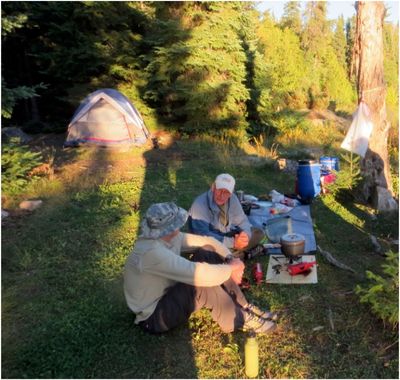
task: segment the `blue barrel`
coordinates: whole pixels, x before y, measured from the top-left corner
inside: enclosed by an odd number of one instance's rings
[[[302,160],[298,162],[297,175],[297,191],[301,198],[306,199],[311,199],[315,197],[320,193],[321,189],[320,183],[321,169],[321,165],[314,161]]]
[[[322,174],[326,173],[327,175],[332,170],[339,171],[339,159],[336,157],[322,156],[321,158],[320,156],[320,161]]]

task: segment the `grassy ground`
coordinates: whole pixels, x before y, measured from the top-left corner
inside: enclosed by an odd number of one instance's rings
[[[112,152],[105,150],[57,150],[55,154],[56,174],[54,179],[41,181],[30,188],[26,196],[44,200],[43,207],[32,213],[12,212],[2,227],[2,378],[244,378],[244,333],[222,334],[206,310],[193,315],[188,324],[161,336],[147,335],[134,325],[134,318],[125,304],[122,288],[122,273],[124,262],[136,238],[141,215],[151,203],[173,200],[187,209],[195,196],[206,190],[216,175],[221,172],[229,172],[237,178],[237,188],[256,195],[265,194],[274,189],[283,192],[293,192],[294,176],[275,171],[269,164],[255,165],[243,149],[211,141],[190,141],[186,140],[155,150],[145,148],[123,152]],[[317,254],[319,284],[299,286],[269,285],[254,286],[246,293],[249,300],[282,313],[279,334],[258,338],[260,350],[260,378],[398,378],[398,334],[372,315],[368,306],[360,304],[353,290],[355,285],[366,281],[364,274],[366,270],[379,271],[383,258],[373,253],[368,234],[373,233],[384,244],[388,238],[398,239],[397,218],[371,218],[371,210],[351,202],[339,203],[329,195],[315,200],[312,210],[317,243],[340,260],[357,270],[356,276],[332,266]],[[21,199],[6,199],[6,204],[11,210]],[[261,262],[266,270],[268,258],[261,258]]]

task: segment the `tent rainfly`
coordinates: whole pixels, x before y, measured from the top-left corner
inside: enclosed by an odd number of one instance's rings
[[[139,146],[144,144],[150,135],[140,114],[130,101],[121,93],[113,89],[100,89],[88,95],[81,103],[77,110],[76,110],[68,127],[68,133],[64,146],[68,147],[88,144],[109,147],[132,145]]]

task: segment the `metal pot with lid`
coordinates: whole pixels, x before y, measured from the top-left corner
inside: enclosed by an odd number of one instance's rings
[[[282,236],[280,240],[281,246],[281,250],[284,255],[289,258],[293,258],[304,254],[305,246],[305,238],[303,235],[296,233],[289,233]]]

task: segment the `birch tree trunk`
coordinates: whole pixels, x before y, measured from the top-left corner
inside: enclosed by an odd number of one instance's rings
[[[361,170],[363,178],[363,196],[365,201],[372,202],[373,206],[379,210],[391,210],[399,208],[393,196],[389,164],[389,160],[387,143],[390,124],[387,120],[386,109],[386,88],[384,80],[383,51],[383,25],[385,13],[384,3],[379,1],[358,1],[355,43],[355,59],[357,82],[358,98],[366,103],[371,111],[371,115],[374,126],[369,143],[369,148],[361,164]]]

